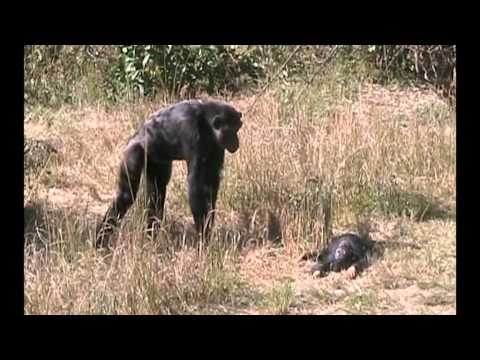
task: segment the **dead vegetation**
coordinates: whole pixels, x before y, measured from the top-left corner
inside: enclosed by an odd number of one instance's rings
[[[231,103],[247,115],[240,134],[241,148],[234,156],[227,156],[218,204],[217,227],[213,241],[207,246],[196,244],[191,233],[191,218],[187,203],[185,164],[175,163],[167,195],[167,218],[157,238],[151,241],[143,233],[142,189],[137,203],[128,214],[117,235],[117,247],[109,253],[95,252],[91,246],[95,223],[105,210],[115,191],[115,177],[122,148],[131,134],[149,113],[164,105],[160,103],[141,103],[124,105],[114,110],[103,107],[63,108],[53,112],[40,110],[30,114],[25,126],[26,136],[51,140],[63,161],[48,162],[48,171],[38,172],[34,187],[25,187],[25,314],[415,314],[454,314],[456,310],[455,178],[456,138],[455,113],[434,94],[424,90],[406,90],[368,85],[354,91],[352,96],[327,95],[334,85],[325,84],[298,103],[285,103],[275,90],[266,94],[249,109],[252,99],[235,99]],[[324,245],[331,227],[335,233],[356,230],[358,218],[366,218],[370,224],[372,240],[381,241],[372,255],[372,265],[355,280],[349,282],[341,272],[319,280],[311,277],[307,270],[312,263],[297,261],[304,251]],[[395,246],[395,242],[410,242],[419,248]]]

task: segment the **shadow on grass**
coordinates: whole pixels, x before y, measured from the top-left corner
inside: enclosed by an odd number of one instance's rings
[[[437,219],[447,220],[456,218],[456,212],[454,208],[448,206],[439,199],[416,192],[403,190],[393,187],[388,187],[380,189],[361,189],[355,196],[353,206],[356,213],[369,213],[373,211],[377,211],[384,215],[396,217],[399,216],[407,216],[419,222]]]
[[[34,202],[27,204],[24,208],[24,247],[32,246],[37,250],[54,247],[64,250],[68,250],[74,252],[88,247],[88,240],[92,234],[92,225],[93,217],[86,212],[82,213],[67,209],[55,209],[45,202]]]
[[[280,246],[282,243],[282,228],[279,218],[272,211],[266,210],[261,210],[250,213],[245,212],[237,216],[233,219],[229,219],[224,223],[215,225],[211,236],[207,244],[217,243],[226,248],[231,248],[237,250],[247,249],[263,246]],[[155,240],[161,248],[167,248],[176,250],[186,247],[197,247],[200,241],[200,237],[191,221],[184,219],[167,219],[160,227],[155,236]]]

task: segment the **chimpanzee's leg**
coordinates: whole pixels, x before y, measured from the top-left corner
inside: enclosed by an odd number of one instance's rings
[[[143,147],[139,144],[134,144],[126,148],[119,172],[118,188],[116,197],[107,211],[102,222],[97,230],[96,247],[103,246],[113,231],[113,229],[124,215],[135,200],[139,185],[144,164],[144,152]]]
[[[207,201],[209,201],[210,211],[207,218],[208,224],[207,222],[206,227],[209,234],[210,232],[212,227],[213,227],[215,215],[215,210],[216,206],[217,196],[220,184],[220,173],[218,170],[218,173],[216,173],[209,177],[209,179],[207,182],[209,185],[209,192],[211,196],[211,198]]]
[[[149,232],[153,233],[153,228],[154,222],[158,222],[162,220],[164,216],[164,206],[166,194],[166,188],[171,176],[172,168],[172,162],[167,162],[157,163],[148,161],[146,170],[147,188],[148,223],[147,228]]]
[[[190,206],[194,219],[196,230],[207,238],[213,225],[214,215],[212,210],[214,210],[220,181],[218,171],[212,173],[211,169],[208,169],[194,161],[188,162],[188,193]]]

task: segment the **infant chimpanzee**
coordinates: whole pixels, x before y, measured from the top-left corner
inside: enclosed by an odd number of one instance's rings
[[[371,247],[371,243],[357,235],[351,233],[348,233],[333,237],[326,249],[319,253],[316,259],[316,263],[311,270],[315,277],[321,277],[326,276],[328,272],[332,271],[337,272],[344,270],[347,270],[347,276],[351,279],[355,278],[358,273],[367,265],[367,250]]]

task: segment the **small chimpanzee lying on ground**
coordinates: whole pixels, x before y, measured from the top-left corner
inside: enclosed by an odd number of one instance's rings
[[[332,238],[327,248],[320,252],[316,258],[316,264],[312,267],[311,271],[314,276],[324,277],[331,271],[338,272],[343,270],[347,270],[347,276],[351,279],[355,278],[357,274],[365,268],[367,264],[367,252],[373,244],[373,242],[351,233],[346,233]],[[312,256],[311,253],[302,257],[303,261]]]
[[[153,224],[163,218],[166,189],[172,170],[172,160],[186,160],[188,170],[188,197],[197,232],[207,235],[213,223],[213,214],[220,183],[220,175],[224,162],[225,149],[232,153],[237,152],[239,145],[238,132],[242,125],[242,114],[227,104],[216,101],[189,100],[183,101],[154,113],[150,117],[130,139],[124,151],[122,162],[119,170],[117,194],[106,213],[102,222],[97,230],[97,246],[104,246],[113,230],[135,200],[142,172],[146,173],[146,189],[148,201],[148,227],[151,231]]]

